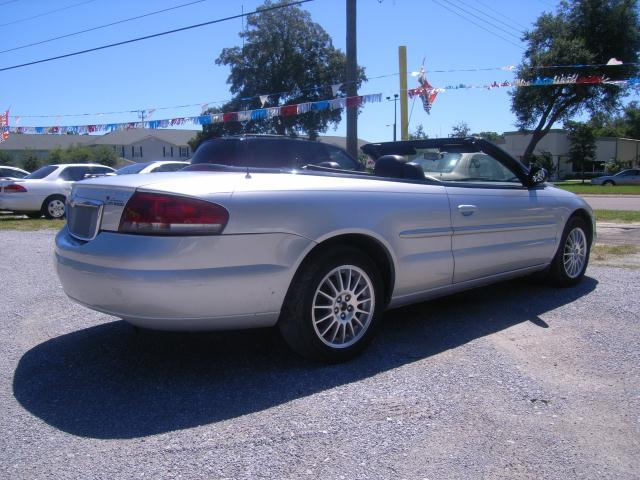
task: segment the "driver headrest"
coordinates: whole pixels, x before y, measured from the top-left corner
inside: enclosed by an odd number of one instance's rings
[[[419,165],[412,163],[406,163],[401,155],[385,155],[378,158],[375,164],[374,171],[374,175],[382,177],[408,179],[423,180],[425,179],[423,170]]]

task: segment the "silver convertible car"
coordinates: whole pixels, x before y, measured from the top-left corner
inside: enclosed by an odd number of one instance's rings
[[[292,171],[216,166],[215,159],[194,155],[190,171],[95,178],[75,184],[67,205],[68,224],[57,234],[55,254],[58,275],[69,298],[92,309],[119,317],[139,327],[168,330],[208,330],[278,326],[286,342],[303,356],[328,361],[345,360],[362,350],[375,335],[385,310],[536,272],[546,274],[550,282],[563,287],[572,286],[583,278],[596,232],[591,208],[579,197],[545,183],[546,172],[536,167],[528,168],[491,143],[475,138],[396,142],[365,145],[362,150],[376,161],[374,173],[344,171],[318,166]]]

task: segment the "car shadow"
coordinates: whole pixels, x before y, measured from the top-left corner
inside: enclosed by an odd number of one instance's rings
[[[13,386],[15,397],[25,409],[54,427],[77,436],[105,439],[142,437],[222,421],[265,409],[328,389],[362,379],[439,353],[528,320],[542,328],[549,327],[539,316],[594,291],[597,280],[586,277],[579,286],[568,289],[556,289],[526,280],[504,283],[388,312],[378,338],[361,356],[347,363],[334,365],[311,364],[291,353],[282,342],[274,329],[193,334],[144,331],[138,332],[123,321],[115,321],[57,337],[36,346],[24,354],[15,371]]]

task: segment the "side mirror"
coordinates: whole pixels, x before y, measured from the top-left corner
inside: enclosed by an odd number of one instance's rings
[[[529,179],[529,186],[533,186],[542,184],[548,180],[548,174],[547,170],[534,164],[530,168],[528,177]]]

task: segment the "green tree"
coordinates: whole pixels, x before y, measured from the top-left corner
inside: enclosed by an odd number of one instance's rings
[[[7,152],[3,151],[0,151],[0,165],[13,165],[13,159],[12,155]]]
[[[489,141],[493,143],[500,143],[504,141],[504,136],[496,132],[492,131],[483,131],[478,133],[474,133],[473,136],[476,136],[484,139]]]
[[[25,150],[22,155],[22,168],[30,172],[37,170],[42,164],[41,159],[31,150]]]
[[[462,121],[460,121],[452,126],[452,132],[450,136],[453,137],[459,137],[464,138],[469,136],[471,131],[469,126],[466,122]]]
[[[409,134],[409,139],[412,140],[419,140],[428,139],[429,137],[424,130],[424,129],[422,124],[418,124],[416,128],[413,132]]]
[[[568,139],[570,143],[569,154],[570,160],[576,168],[580,169],[582,181],[584,184],[585,175],[584,177],[585,168],[587,164],[594,161],[596,150],[595,139],[596,141],[595,133],[593,127],[588,123],[569,121],[564,125],[568,132]]]
[[[247,17],[246,30],[240,33],[245,45],[223,49],[216,61],[217,65],[229,66],[230,70],[228,81],[234,99],[219,108],[209,109],[208,113],[231,112],[262,108],[260,95],[270,94],[264,106],[269,107],[323,100],[332,97],[331,85],[344,82],[346,74],[346,55],[333,46],[330,36],[319,24],[313,22],[309,13],[297,6],[260,12]],[[337,125],[341,119],[342,109],[320,111],[245,122],[228,122],[205,125],[200,133],[189,144],[195,149],[203,140],[227,134],[252,133],[273,133],[292,136],[305,135],[314,139],[331,125]],[[267,0],[260,9],[286,4],[286,0],[274,2]],[[359,84],[365,79],[364,70],[360,69]]]
[[[544,13],[537,20],[532,30],[525,33],[523,38],[527,45],[523,60],[516,70],[518,78],[529,81],[539,77],[552,77],[556,75],[571,75],[576,73],[576,69],[572,67],[547,69],[549,65],[604,64],[614,57],[625,63],[621,66],[580,68],[580,76],[605,75],[612,80],[628,78],[638,74],[638,53],[640,49],[640,23],[637,0],[562,0],[555,13]],[[612,112],[618,107],[622,98],[630,92],[630,87],[606,84],[570,84],[526,87],[516,88],[512,93],[512,110],[516,116],[518,127],[522,130],[532,130],[532,137],[524,153],[524,159],[531,158],[536,146],[557,121],[565,122],[584,111],[597,112]]]
[[[591,116],[589,123],[594,127],[596,136],[601,137],[622,137],[627,138],[640,139],[640,107],[637,101],[632,101],[622,109],[622,111],[616,115],[611,115],[601,112],[597,112]]]

